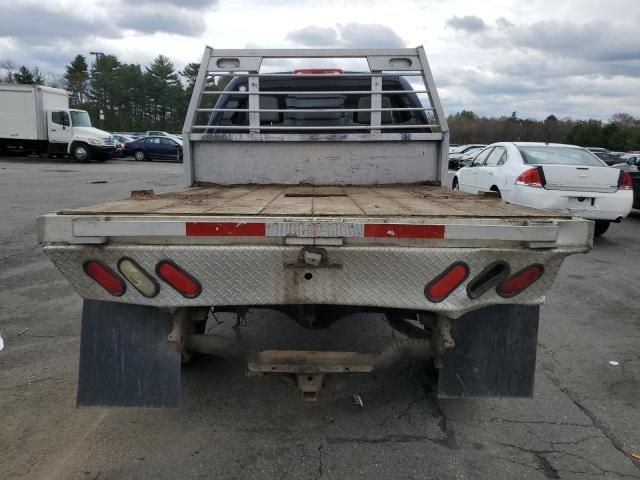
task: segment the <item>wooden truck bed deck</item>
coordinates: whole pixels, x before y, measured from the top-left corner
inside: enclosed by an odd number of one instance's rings
[[[263,186],[244,185],[240,186],[209,186],[191,187],[181,191],[158,194],[134,194],[130,199],[62,211],[58,214],[87,215],[227,215],[232,216],[245,215],[284,216],[288,217],[305,216],[393,217],[402,216],[512,218],[516,217],[555,218],[568,216],[554,212],[510,204],[492,196],[475,196],[439,187],[418,185],[386,186],[323,187],[319,186]]]

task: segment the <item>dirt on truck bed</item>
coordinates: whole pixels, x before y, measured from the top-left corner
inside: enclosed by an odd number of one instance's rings
[[[346,187],[318,186],[265,186],[243,185],[239,186],[197,186],[180,191],[158,194],[152,192],[135,194],[129,199],[74,209],[62,210],[59,214],[116,215],[238,215],[293,216],[342,216],[357,217],[388,216],[516,218],[528,217],[543,218],[560,218],[563,214],[506,203],[493,195],[475,196],[435,186],[350,186]]]

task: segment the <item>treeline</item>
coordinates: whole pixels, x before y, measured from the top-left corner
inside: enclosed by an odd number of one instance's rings
[[[481,117],[470,111],[464,110],[447,118],[451,133],[451,143],[463,144],[476,143],[483,143],[487,144],[499,141],[536,141],[573,144],[588,147],[603,147],[615,151],[627,151],[640,150],[640,119],[625,113],[614,114],[608,122],[593,119],[585,120],[575,120],[568,118],[559,119],[554,115],[550,115],[544,120],[526,119],[518,118],[516,111],[507,117]]]
[[[189,63],[179,72],[167,56],[159,55],[147,66],[123,63],[116,56],[97,53],[91,66],[84,55],[77,55],[65,68],[64,75],[44,73],[37,67],[18,66],[11,60],[0,61],[0,81],[8,83],[39,84],[67,89],[70,93],[71,107],[89,110],[94,125],[109,131],[131,131],[160,130],[179,132],[182,126],[199,67],[199,63]],[[519,118],[516,112],[504,117],[481,117],[470,111],[464,110],[448,117],[452,143],[490,143],[498,141],[540,141],[604,147],[617,151],[640,150],[640,119],[624,113],[614,114],[608,123],[597,120],[576,120],[549,115],[545,120]],[[210,78],[206,89],[223,89],[230,77]],[[213,106],[217,96],[207,95],[203,107]]]
[[[78,55],[67,65],[63,76],[44,74],[36,67],[31,69],[24,65],[18,69],[13,61],[0,61],[0,81],[7,83],[38,84],[62,88],[70,92],[70,107],[89,111],[94,125],[109,131],[129,131],[162,130],[172,132],[180,132],[198,71],[199,63],[190,63],[182,71],[178,71],[168,57],[159,54],[147,67],[136,64],[121,63],[115,55],[98,54],[92,64],[88,65],[86,57]],[[210,78],[207,89],[221,89],[227,82]],[[215,101],[215,96],[208,96],[207,100],[211,102]]]

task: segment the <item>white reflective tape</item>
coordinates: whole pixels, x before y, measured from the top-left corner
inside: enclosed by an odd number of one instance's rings
[[[275,237],[297,237],[310,238],[321,237],[325,238],[346,237],[364,237],[364,225],[351,223],[325,222],[275,222],[266,224],[266,236]]]
[[[4,342],[1,335],[0,336],[0,350],[1,352],[4,348]]]

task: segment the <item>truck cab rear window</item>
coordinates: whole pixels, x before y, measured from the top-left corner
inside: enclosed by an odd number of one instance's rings
[[[366,92],[371,90],[371,78],[336,77],[322,78],[298,78],[283,75],[283,77],[261,78],[259,106],[260,110],[260,126],[290,127],[286,131],[295,131],[295,127],[328,127],[367,126],[371,124],[371,111],[351,111],[371,108],[371,93],[322,93],[327,91],[338,92],[342,90]],[[421,108],[422,106],[416,94],[411,92],[411,87],[405,80],[397,77],[383,79],[383,90],[407,92],[382,94],[381,99],[381,109],[399,108]],[[218,100],[215,108],[240,110],[248,108],[249,100],[246,94],[233,94],[233,91],[247,92],[247,76],[240,76],[233,79]],[[381,124],[386,125],[425,125],[429,123],[424,111],[416,110],[407,110],[393,111],[387,110],[381,112]],[[228,112],[215,112],[210,116],[208,125],[233,126],[249,126],[249,112],[237,111]],[[269,92],[283,92],[283,94],[269,95]],[[213,128],[207,133],[217,133]],[[297,92],[316,92],[318,93],[298,93]],[[275,110],[287,110],[281,112]]]

